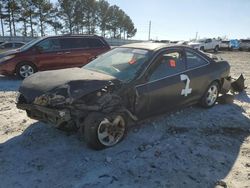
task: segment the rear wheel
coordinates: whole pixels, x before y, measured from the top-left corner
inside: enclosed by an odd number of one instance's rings
[[[199,49],[204,52],[205,50],[203,46]]]
[[[201,100],[200,104],[204,107],[206,108],[210,108],[210,107],[214,106],[217,100],[219,92],[219,86],[218,82],[214,81],[215,82],[212,82],[201,99]]]
[[[25,62],[26,63],[21,63],[17,65],[16,69],[16,73],[19,78],[24,79],[33,74],[38,71],[37,70],[37,69],[35,65],[31,63]]]
[[[219,46],[217,45],[216,47],[215,45],[214,52],[218,52],[219,50]]]
[[[86,118],[84,122],[84,128],[81,128],[80,131],[84,131],[83,135],[84,135],[85,140],[90,147],[97,150],[103,149],[107,147],[111,147],[115,145],[120,142],[124,138],[126,131],[127,123],[124,114],[105,115],[101,113],[90,113]]]

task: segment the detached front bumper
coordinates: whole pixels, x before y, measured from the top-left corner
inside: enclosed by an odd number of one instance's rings
[[[69,110],[65,109],[60,110],[56,109],[52,109],[47,107],[31,104],[17,103],[17,108],[24,110],[26,110],[27,114],[30,118],[48,123],[55,125],[57,127],[61,125],[63,123],[67,122],[71,120],[71,115]]]

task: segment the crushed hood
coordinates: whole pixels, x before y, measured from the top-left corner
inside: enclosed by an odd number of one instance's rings
[[[72,98],[78,98],[79,96],[83,96],[87,94],[102,88],[106,86],[112,85],[118,81],[115,77],[105,74],[81,68],[72,68],[68,69],[65,69],[50,71],[39,72],[30,76],[24,80],[22,84],[19,89],[20,93],[24,96],[27,102],[32,102],[36,97],[41,95],[47,93],[55,91],[59,88],[65,88]]]

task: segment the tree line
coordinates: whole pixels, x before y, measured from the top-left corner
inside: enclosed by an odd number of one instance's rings
[[[50,0],[1,0],[0,5],[0,17],[1,31],[0,35],[5,36],[5,35],[14,36],[18,35],[35,37],[36,36],[45,36],[51,29],[56,34],[99,34],[105,37],[116,38],[131,38],[135,35],[137,31],[132,20],[122,9],[115,5],[110,6],[108,2],[104,0],[59,0],[55,3],[51,3]]]

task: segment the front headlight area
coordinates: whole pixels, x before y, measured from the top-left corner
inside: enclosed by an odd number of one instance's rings
[[[65,104],[68,103],[68,102],[64,96],[55,94],[43,94],[43,95],[36,97],[33,103],[37,105],[44,106],[52,106],[52,107],[56,106],[60,106]]]
[[[0,64],[5,62],[6,61],[11,59],[15,57],[15,55],[9,55],[7,56],[1,57],[0,60]]]
[[[17,92],[16,100],[16,104],[19,103],[19,104],[23,104],[27,102],[24,96],[19,92]]]

